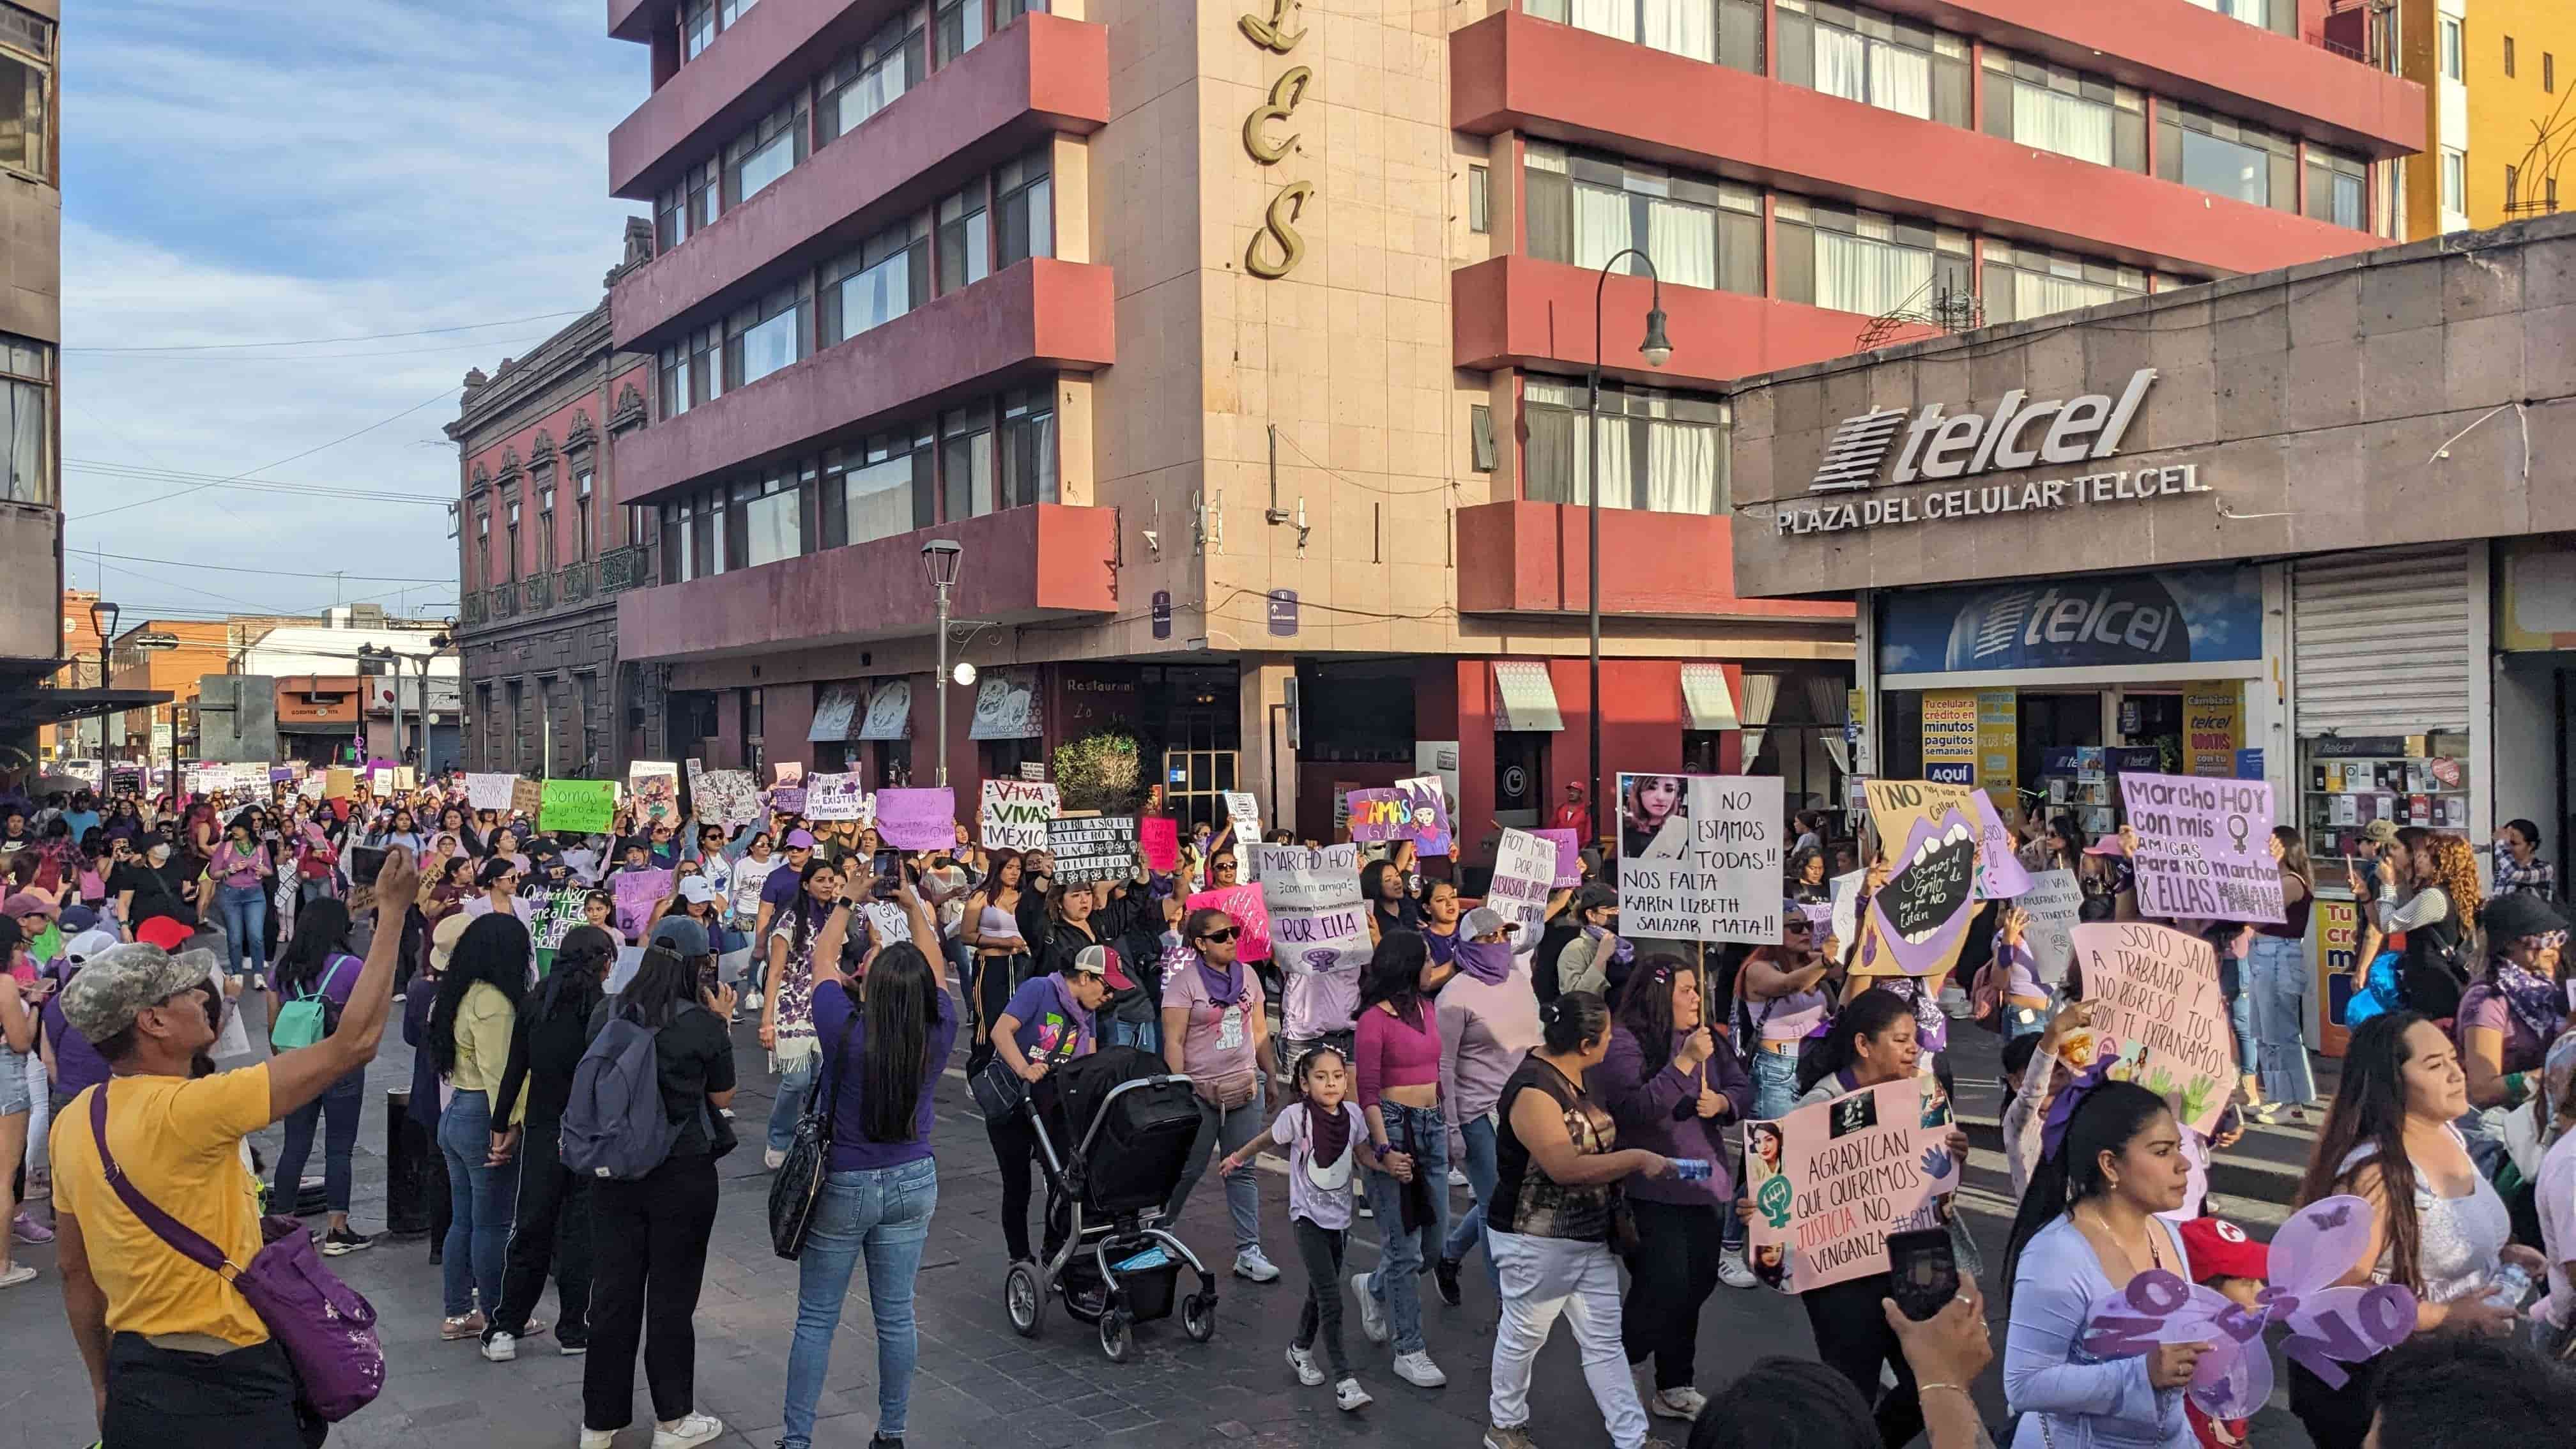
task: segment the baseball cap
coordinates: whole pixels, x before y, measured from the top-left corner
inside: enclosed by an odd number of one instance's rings
[[[117,936],[109,930],[93,928],[81,932],[68,940],[64,948],[65,958],[75,965],[79,965],[119,944]]]
[[[1516,932],[1519,924],[1507,920],[1497,911],[1489,907],[1480,906],[1464,914],[1457,929],[1461,940],[1475,940],[1498,931]]]
[[[812,849],[817,841],[811,832],[801,827],[789,832],[784,842],[784,849]]]
[[[50,897],[33,890],[23,890],[7,895],[5,901],[0,901],[0,913],[15,918],[31,914],[39,914],[51,917],[57,909],[56,904]]]
[[[207,967],[203,958],[183,959],[153,945],[136,943],[116,946],[91,959],[64,990],[61,1005],[67,1021],[94,1043],[111,1036],[131,1025],[141,1010],[157,1005],[184,991],[208,983]]]
[[[706,903],[718,899],[718,893],[712,882],[705,877],[693,875],[683,878],[678,885],[678,893],[683,900],[692,903]]]
[[[462,912],[454,912],[442,918],[431,934],[430,968],[442,972],[447,968],[456,945],[470,921]]]
[[[2395,844],[2399,839],[2398,830],[2393,822],[2383,819],[2369,821],[2361,827],[2360,836],[2367,843],[2380,846]]]
[[[1079,974],[1087,974],[1107,979],[1109,964],[1109,952],[1107,946],[1093,945],[1079,951],[1074,960],[1074,969]]]
[[[146,921],[133,932],[138,941],[158,948],[165,952],[174,952],[186,943],[194,933],[191,929],[174,918],[161,916]]]
[[[64,930],[75,933],[86,932],[97,927],[99,919],[98,912],[84,905],[73,905],[63,909],[57,919]]]
[[[684,959],[710,955],[709,939],[702,925],[692,917],[672,916],[662,920],[653,931],[649,944],[665,946]]]
[[[2202,1217],[2184,1221],[2179,1231],[2195,1280],[2205,1283],[2217,1277],[2268,1280],[2268,1246],[2251,1238],[2241,1227],[2220,1217]]]

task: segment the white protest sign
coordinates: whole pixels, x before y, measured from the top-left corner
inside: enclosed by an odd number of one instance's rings
[[[1044,850],[1048,837],[1048,823],[1058,813],[1059,791],[1054,784],[1006,779],[988,779],[983,782],[980,815],[980,837],[984,849]]]
[[[1239,870],[1243,871],[1245,879],[1259,879],[1249,854],[1249,847],[1259,842],[1260,834],[1258,802],[1250,792],[1227,791],[1221,793],[1233,831],[1233,845]]]
[[[1783,781],[1769,776],[1624,775],[1619,776],[1621,801],[1619,875],[1622,936],[1777,944],[1783,931]]]
[[[2042,982],[2053,987],[2062,981],[2075,956],[2072,932],[2079,919],[2082,893],[2074,871],[2062,868],[2031,873],[2032,888],[2013,902],[2028,915],[2022,944],[2033,956],[2035,972]]]
[[[468,803],[476,810],[508,811],[511,807],[513,788],[516,776],[505,773],[470,773],[465,777]]]
[[[1359,902],[1358,847],[1350,842],[1311,850],[1296,846],[1252,845],[1253,862],[1272,911],[1326,908]]]
[[[701,771],[692,783],[695,812],[699,820],[720,823],[729,830],[758,821],[762,814],[756,777],[750,770],[725,770]]]
[[[2111,1078],[2136,1082],[2170,1101],[2185,1124],[2206,1136],[2213,1132],[2237,1077],[2234,1050],[2214,949],[2199,937],[2145,922],[2085,923],[2073,931],[2088,1002],[2092,1004],[2092,1057],[2070,1050],[2068,1065],[2077,1071],[2109,1061]]]
[[[863,788],[860,771],[844,773],[818,773],[804,777],[806,794],[804,814],[813,821],[869,820],[872,816],[869,798]]]
[[[903,909],[891,901],[869,901],[864,908],[869,923],[882,943],[906,942],[912,939],[910,924]]]
[[[1346,843],[1320,849],[1256,844],[1250,846],[1268,907],[1272,957],[1286,973],[1302,972],[1338,975],[1354,993],[1357,975],[1372,953],[1364,904],[1360,897],[1357,845]]]
[[[1543,928],[1546,903],[1552,890],[1557,868],[1557,843],[1522,829],[1506,829],[1501,839],[1485,903],[1518,928],[1510,938],[1514,954],[1527,956],[1536,950]]]

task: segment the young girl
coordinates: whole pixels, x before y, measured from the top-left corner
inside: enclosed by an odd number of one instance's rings
[[[1309,1284],[1297,1331],[1285,1356],[1302,1384],[1315,1387],[1326,1381],[1312,1351],[1319,1331],[1332,1368],[1337,1408],[1354,1412],[1373,1401],[1351,1371],[1344,1344],[1340,1273],[1353,1212],[1354,1165],[1386,1171],[1369,1147],[1366,1126],[1357,1105],[1349,1100],[1350,1067],[1339,1048],[1317,1043],[1295,1062],[1293,1081],[1299,1099],[1282,1109],[1268,1134],[1248,1141],[1220,1162],[1221,1173],[1230,1174],[1246,1166],[1269,1143],[1290,1146],[1289,1188],[1293,1226]],[[1409,1180],[1409,1164],[1395,1174]]]

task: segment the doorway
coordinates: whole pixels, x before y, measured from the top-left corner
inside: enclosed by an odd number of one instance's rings
[[[1547,748],[1551,733],[1542,731],[1498,731],[1494,736],[1494,821],[1502,827],[1535,830],[1544,825]]]

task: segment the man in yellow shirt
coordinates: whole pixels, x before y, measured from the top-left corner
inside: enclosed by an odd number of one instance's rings
[[[299,1408],[289,1362],[245,1299],[227,1281],[174,1250],[130,1211],[106,1179],[92,1123],[91,1094],[107,1094],[106,1147],[140,1195],[245,1266],[261,1247],[257,1186],[244,1161],[242,1137],[316,1099],[323,1090],[372,1059],[387,1015],[400,931],[379,930],[335,1032],[320,1042],[233,1072],[213,1073],[208,1055],[225,1009],[197,952],[179,959],[149,944],[120,945],[92,958],[62,994],[63,1013],[111,1064],[111,1080],[82,1093],[57,1117],[52,1134],[58,1257],[70,1327],[92,1382],[105,1449],[309,1449],[322,1441],[323,1425]],[[390,899],[410,899],[417,872],[406,850],[390,851],[377,886]]]

